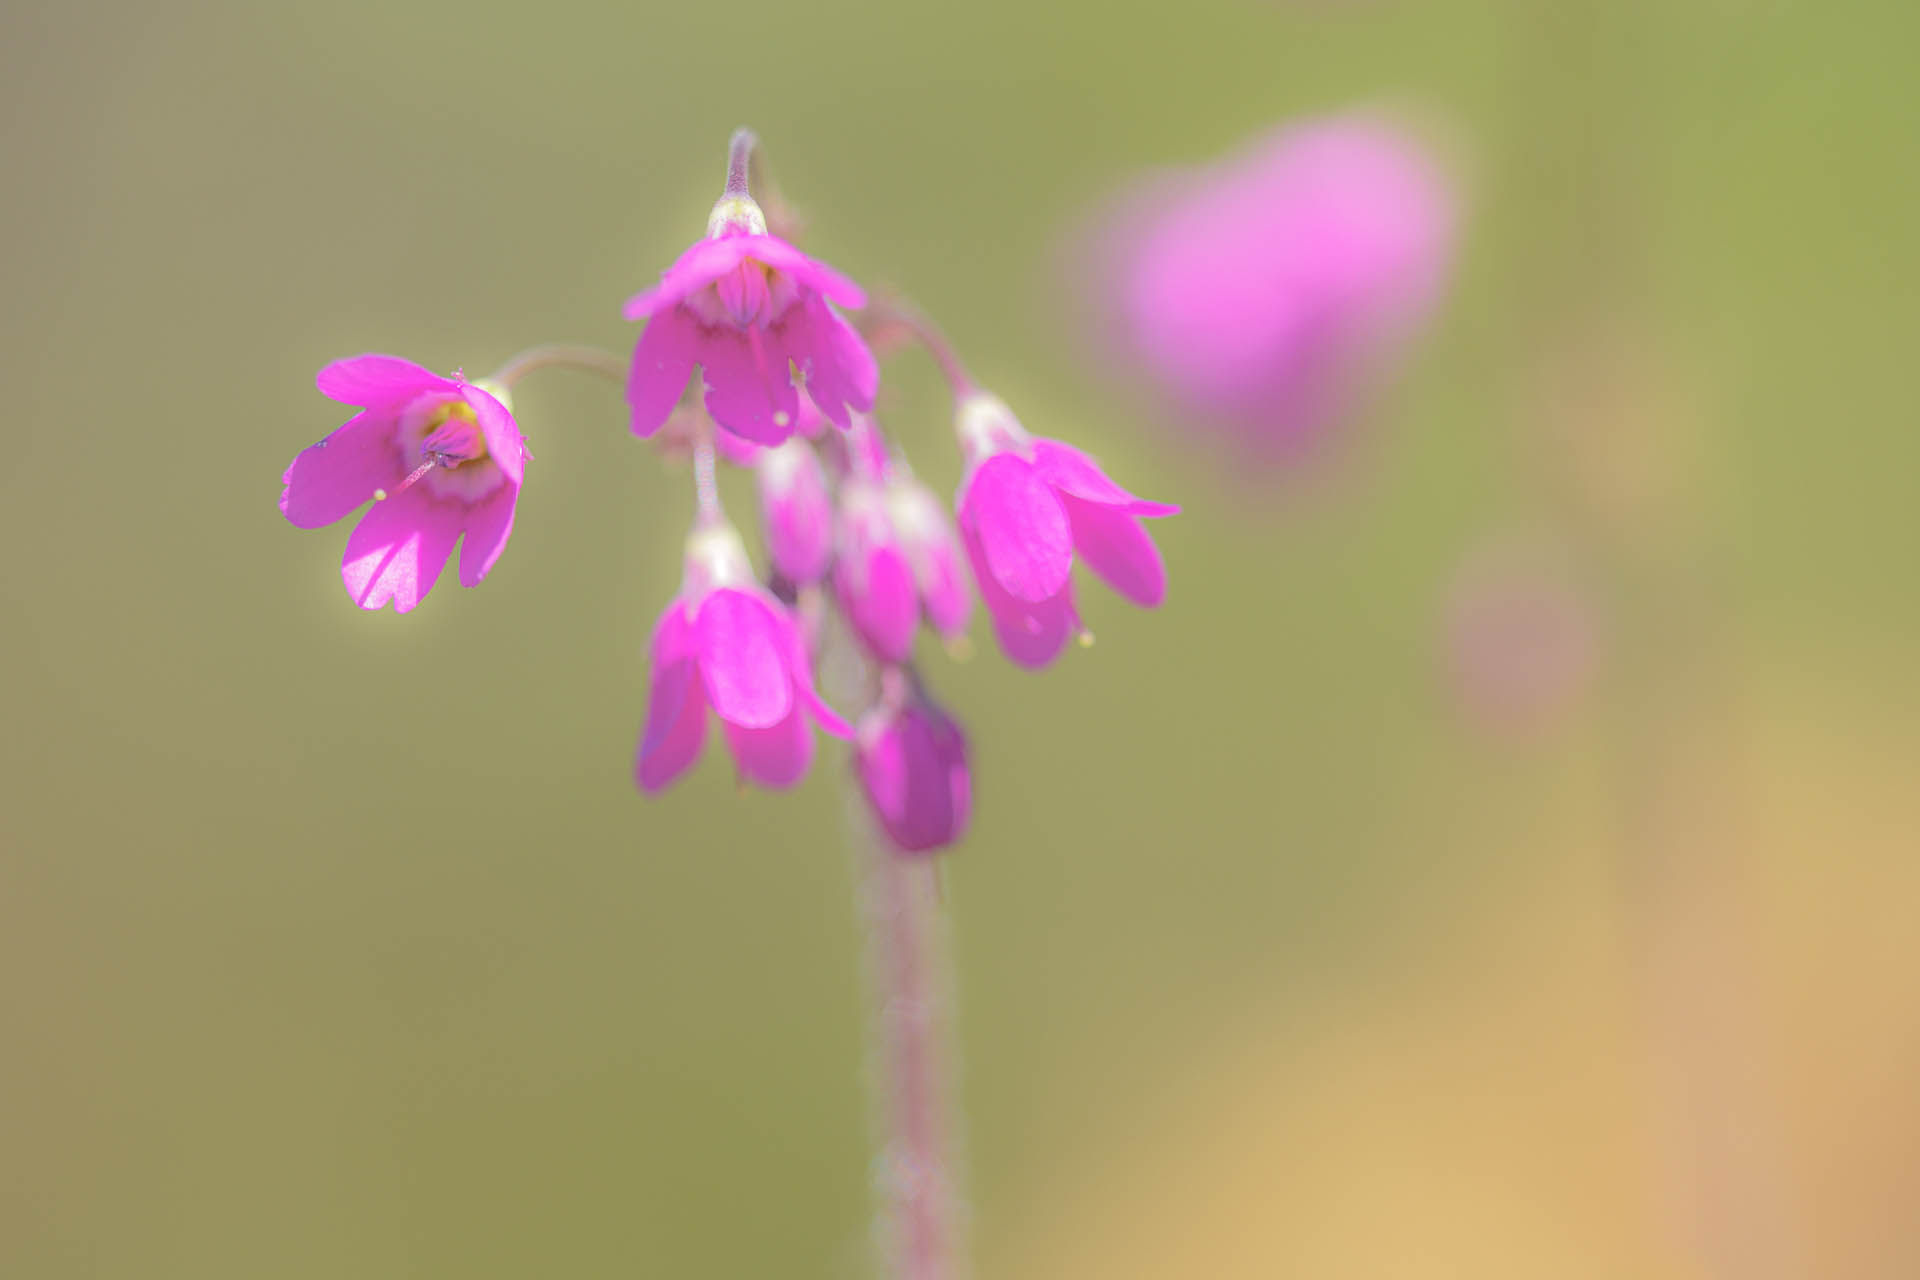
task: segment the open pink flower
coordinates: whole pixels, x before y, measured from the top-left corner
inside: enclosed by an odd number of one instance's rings
[[[1156,607],[1165,596],[1164,562],[1140,518],[1174,515],[1179,507],[1140,499],[1113,483],[1091,458],[1065,443],[1029,436],[1001,401],[976,391],[960,403],[957,426],[968,467],[957,502],[961,536],[1003,649],[1018,664],[1035,668],[1047,665],[1082,627],[1072,597],[1071,571],[1076,555],[1125,598],[1142,607]]]
[[[1288,126],[1212,167],[1151,178],[1120,202],[1095,244],[1091,290],[1114,355],[1155,387],[1181,430],[1197,424],[1223,432],[1253,459],[1285,463],[1309,450],[1331,427],[1363,406],[1368,392],[1425,319],[1442,287],[1454,248],[1455,195],[1440,165],[1415,136],[1387,119],[1355,114]]]
[[[852,737],[851,728],[815,693],[805,641],[795,616],[756,583],[738,534],[724,522],[696,529],[688,538],[685,581],[680,595],[662,615],[653,637],[650,701],[636,761],[636,782],[650,794],[666,788],[697,760],[704,746],[708,709],[716,714],[741,775],[769,788],[784,788],[799,782],[811,764],[814,746],[810,720],[837,737]]]
[[[705,404],[715,422],[752,442],[775,445],[794,433],[802,411],[793,371],[797,370],[813,403],[837,426],[847,427],[850,411],[871,408],[877,383],[877,366],[866,344],[832,306],[864,307],[865,293],[852,281],[767,232],[764,216],[750,199],[730,195],[716,205],[706,238],[690,247],[663,276],[660,284],[631,298],[624,307],[627,319],[648,321],[635,349],[627,390],[634,434],[650,437],[674,410],[695,363],[704,368]]]
[[[855,768],[869,805],[896,849],[912,853],[930,852],[955,844],[965,833],[971,814],[971,790],[967,742],[961,728],[917,686],[898,701],[889,699],[863,717],[856,736]]]
[[[505,389],[443,377],[413,363],[387,355],[367,354],[334,362],[318,372],[317,386],[326,397],[361,410],[326,438],[302,451],[284,473],[280,509],[289,521],[301,528],[318,528],[341,520],[372,500],[373,504],[349,537],[341,572],[350,597],[363,609],[378,609],[391,602],[397,612],[410,611],[431,591],[455,545],[464,536],[459,568],[463,586],[477,586],[497,561],[511,532],[526,459],[522,436],[508,408]]]

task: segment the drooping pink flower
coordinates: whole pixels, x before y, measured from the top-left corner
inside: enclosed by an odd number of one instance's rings
[[[635,435],[650,437],[673,412],[695,363],[703,367],[707,410],[718,424],[754,443],[777,444],[795,432],[801,413],[795,370],[805,384],[806,394],[829,420],[845,428],[851,411],[871,408],[877,384],[877,366],[867,345],[833,306],[864,307],[866,295],[852,281],[767,232],[764,215],[751,198],[727,195],[715,207],[706,238],[694,243],[663,276],[660,284],[631,298],[624,307],[627,319],[648,321],[634,352],[627,389]]]
[[[1253,458],[1282,462],[1298,458],[1331,427],[1363,407],[1368,393],[1426,318],[1444,283],[1455,242],[1456,197],[1439,164],[1415,137],[1387,119],[1357,114],[1290,125],[1209,168],[1151,179],[1118,203],[1095,247],[1093,289],[1117,356],[1151,383],[1182,430],[1195,424],[1223,431]]]
[[[636,761],[636,781],[648,793],[661,791],[697,761],[704,745],[709,707],[717,717],[741,775],[769,788],[784,788],[799,782],[811,764],[814,746],[810,721],[836,737],[852,737],[851,727],[816,694],[806,646],[794,614],[757,584],[737,531],[723,522],[697,527],[688,540],[682,593],[664,612],[653,636],[649,707]]]
[[[905,663],[910,658],[921,611],[912,566],[895,530],[881,483],[865,478],[851,478],[842,484],[839,496],[838,542],[833,574],[837,597],[855,635],[873,656],[888,664]]]
[[[825,472],[811,444],[796,436],[776,446],[758,449],[753,460],[763,519],[763,533],[774,569],[794,585],[809,585],[825,579],[833,554],[834,510]]]
[[[916,686],[901,699],[887,699],[861,719],[855,739],[855,768],[869,805],[896,849],[910,853],[932,852],[954,844],[964,836],[971,814],[971,790],[967,741],[959,725]]]
[[[965,633],[973,609],[962,545],[947,508],[925,485],[896,467],[886,483],[887,510],[896,536],[910,566],[926,618],[936,631],[951,641]]]
[[[956,503],[961,537],[1002,648],[1018,664],[1032,668],[1047,666],[1082,628],[1072,596],[1071,571],[1076,555],[1119,594],[1141,607],[1156,607],[1165,596],[1164,561],[1140,519],[1176,514],[1179,507],[1140,499],[1113,483],[1090,457],[1061,442],[1030,436],[998,398],[977,391],[963,398],[957,413],[957,428],[968,469]]]
[[[397,612],[409,612],[431,591],[455,545],[464,536],[459,568],[463,586],[476,586],[496,563],[511,533],[526,458],[522,436],[510,412],[504,388],[439,375],[394,356],[367,354],[334,362],[318,372],[317,386],[325,396],[360,411],[327,437],[302,451],[285,471],[279,509],[300,528],[317,528],[339,521],[371,501],[372,505],[349,537],[342,565],[343,583],[356,604],[371,611],[391,602]]]

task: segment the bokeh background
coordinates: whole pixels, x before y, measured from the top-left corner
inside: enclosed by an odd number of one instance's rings
[[[651,621],[674,588],[689,485],[627,436],[616,390],[558,372],[526,382],[516,404],[536,455],[513,544],[482,591],[442,587],[408,617],[354,611],[336,577],[343,530],[299,533],[274,508],[285,462],[341,418],[310,381],[325,360],[372,348],[478,374],[535,341],[631,342],[617,308],[701,228],[733,126],[754,125],[820,256],[920,300],[1034,429],[1093,449],[1124,483],[1187,508],[1157,527],[1174,585],[1157,615],[1084,592],[1098,644],[1033,677],[991,651],[929,672],[976,742],[977,824],[945,871],[958,965],[975,1258],[981,1276],[1888,1277],[1920,1275],[1919,729],[1913,356],[1920,282],[1920,157],[1911,4],[1735,1],[855,5],[13,3],[0,10],[0,357],[9,461],[0,475],[6,729],[0,762],[0,1275],[29,1278],[862,1274],[869,1216],[859,949],[835,755],[795,795],[737,794],[721,761],[653,803],[629,782]],[[1460,258],[1433,327],[1338,466],[1281,481],[1184,441],[1086,361],[1067,260],[1090,209],[1145,168],[1207,160],[1292,117],[1387,103],[1443,136],[1467,197]],[[1593,630],[1592,662],[1525,724],[1476,714],[1446,650],[1461,566],[1514,541],[1551,547]],[[957,480],[938,382],[910,355],[889,374],[889,420],[942,488]]]

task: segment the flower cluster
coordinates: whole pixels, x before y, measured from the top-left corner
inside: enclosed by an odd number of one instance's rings
[[[697,762],[714,718],[741,778],[772,789],[795,785],[812,765],[815,728],[852,742],[853,770],[880,826],[903,853],[944,849],[964,834],[972,805],[967,736],[929,692],[914,655],[922,627],[960,649],[977,587],[1006,656],[1025,668],[1048,666],[1083,629],[1073,599],[1072,568],[1077,558],[1130,602],[1153,608],[1165,595],[1165,567],[1141,520],[1178,510],[1127,493],[1077,448],[1029,434],[1005,404],[975,384],[934,326],[906,306],[872,307],[861,287],[774,232],[749,187],[757,162],[755,137],[743,130],[732,141],[727,185],[701,238],[624,310],[643,325],[630,361],[574,347],[535,347],[475,383],[380,354],[352,357],[321,370],[320,391],[359,412],[295,459],[283,478],[281,510],[296,526],[319,528],[371,504],[347,542],[341,573],[356,605],[407,612],[423,599],[462,536],[461,583],[476,586],[498,560],[510,533],[528,455],[511,411],[510,386],[531,369],[560,364],[613,374],[624,381],[632,434],[692,454],[696,501],[680,587],[652,635],[650,693],[634,773],[648,794],[665,789]],[[948,375],[964,476],[952,511],[917,478],[874,414],[880,367],[864,333],[883,328],[921,342]],[[721,506],[714,472],[720,460],[754,473],[767,570],[756,574],[746,541]],[[823,647],[843,642],[860,654],[864,704],[851,724],[816,692],[815,671]]]

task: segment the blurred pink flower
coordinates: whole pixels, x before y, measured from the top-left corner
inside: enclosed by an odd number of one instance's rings
[[[1366,393],[1424,321],[1445,282],[1455,240],[1456,198],[1438,163],[1413,136],[1385,119],[1355,113],[1285,127],[1215,165],[1148,180],[1117,202],[1092,246],[1092,288],[1111,353],[1152,385],[1175,422],[1222,431],[1248,455],[1266,461],[1292,461],[1363,405]]]
[[[813,403],[835,424],[845,428],[850,410],[870,409],[877,385],[877,366],[866,344],[831,305],[865,306],[865,294],[855,283],[769,233],[758,207],[744,197],[727,197],[717,205],[707,235],[682,254],[657,286],[632,297],[623,309],[627,319],[648,321],[634,352],[627,388],[633,433],[650,437],[672,414],[696,362],[704,368],[705,407],[717,423],[751,442],[776,445],[795,432],[802,410],[791,370],[798,369]]]
[[[636,781],[648,793],[661,791],[696,762],[704,746],[708,707],[717,715],[741,776],[768,787],[783,788],[799,782],[811,764],[814,744],[809,719],[834,736],[852,737],[851,727],[815,693],[806,645],[794,614],[755,582],[740,536],[727,524],[698,526],[689,537],[683,591],[662,615],[653,637],[649,707],[636,761]]]
[[[1018,664],[1036,669],[1050,663],[1081,627],[1073,599],[1070,573],[1076,555],[1122,596],[1143,607],[1156,607],[1165,596],[1165,564],[1140,518],[1174,515],[1180,508],[1138,498],[1113,483],[1090,457],[1061,442],[1030,436],[1001,401],[986,393],[971,392],[958,407],[957,430],[968,467],[956,503],[960,533],[1003,650]]]
[[[899,698],[888,698],[862,718],[855,740],[855,768],[867,801],[895,848],[908,853],[930,852],[952,845],[964,835],[970,818],[971,792],[967,739],[958,725],[916,686]]]
[[[368,354],[333,362],[320,371],[315,382],[324,396],[361,410],[335,432],[299,453],[284,473],[280,510],[296,527],[317,528],[335,522],[374,501],[349,537],[342,565],[343,582],[356,605],[372,611],[391,602],[398,613],[412,610],[434,586],[457,541],[464,537],[459,570],[463,586],[476,586],[496,563],[511,533],[525,458],[523,438],[508,408],[506,391],[439,375],[394,356]]]
[[[833,574],[837,597],[853,632],[868,652],[884,663],[901,664],[910,658],[920,617],[920,607],[913,570],[893,524],[881,485],[871,479],[854,477],[843,482],[839,496],[838,540]]]
[[[965,633],[972,613],[972,597],[968,586],[967,570],[958,533],[944,504],[922,483],[896,468],[886,484],[887,512],[911,570],[919,598],[931,627],[951,641]]]
[[[807,586],[825,578],[833,555],[834,509],[824,468],[812,445],[797,436],[778,445],[756,449],[752,460],[760,498],[764,538],[773,568],[790,583]]]

